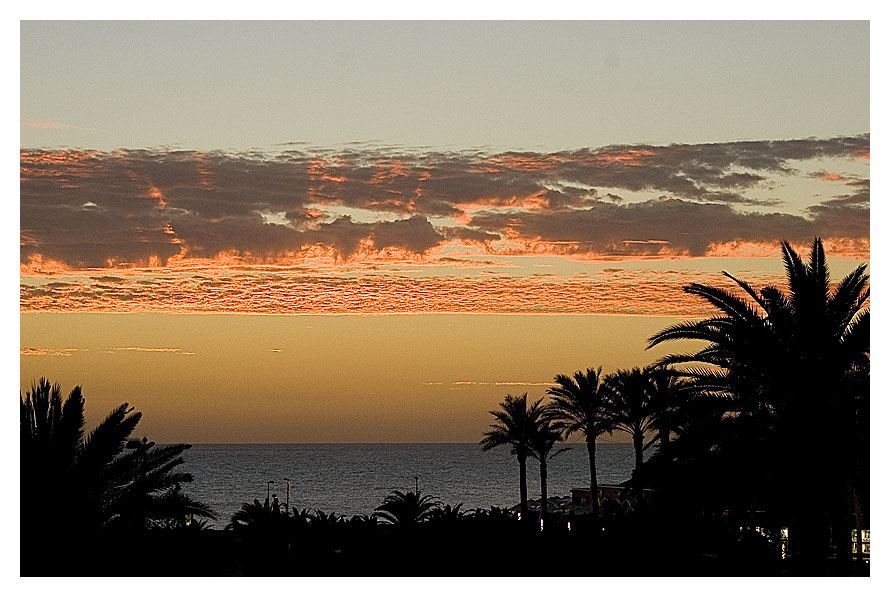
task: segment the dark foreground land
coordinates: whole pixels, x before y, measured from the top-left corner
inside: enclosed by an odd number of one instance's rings
[[[35,559],[26,547],[22,554],[22,576],[500,576],[869,576],[868,560],[831,557],[805,563],[791,556],[782,558],[775,544],[756,534],[731,532],[720,524],[686,527],[640,519],[611,524],[597,534],[584,519],[575,519],[572,531],[560,525],[541,533],[537,520],[527,526],[506,518],[496,519],[469,518],[443,523],[430,522],[406,528],[395,525],[343,520],[299,528],[286,525],[238,531],[188,528],[154,530],[132,535],[108,535],[80,542],[63,557],[50,562],[43,558]]]

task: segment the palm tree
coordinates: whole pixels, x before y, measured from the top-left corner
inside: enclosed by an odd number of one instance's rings
[[[462,510],[463,503],[461,502],[455,505],[447,504],[440,508],[438,508],[432,513],[431,520],[435,520],[440,523],[453,525],[455,523],[464,519],[467,515],[467,511]]]
[[[650,338],[650,346],[674,339],[696,339],[708,344],[696,353],[668,356],[663,363],[701,363],[722,372],[723,390],[732,398],[725,424],[745,424],[769,448],[759,468],[769,472],[774,494],[785,494],[788,513],[800,523],[805,548],[824,543],[816,534],[826,532],[828,517],[844,518],[837,512],[849,498],[848,488],[867,483],[867,473],[853,447],[862,443],[844,440],[862,436],[860,429],[868,423],[862,419],[862,401],[853,395],[851,377],[867,378],[869,365],[869,310],[865,307],[869,294],[866,266],[861,265],[832,287],[822,242],[816,238],[807,264],[785,241],[781,244],[787,280],[787,292],[768,286],[758,292],[748,284],[723,272],[742,291],[741,295],[716,287],[692,283],[683,290],[707,300],[720,312],[718,316],[672,326]],[[833,442],[821,440],[819,433],[830,433]],[[817,484],[823,491],[803,490]]]
[[[180,454],[191,446],[180,444],[158,447],[147,440],[126,442],[142,416],[126,403],[113,410],[91,433],[84,437],[84,400],[80,386],[75,387],[63,403],[60,386],[42,378],[21,400],[20,419],[22,520],[27,521],[28,531],[21,536],[44,539],[44,535],[73,540],[82,535],[113,528],[145,529],[155,526],[169,526],[170,521],[184,521],[187,514],[214,518],[213,510],[181,493],[181,485],[192,480],[191,475],[174,470],[183,462]]]
[[[530,442],[531,454],[539,463],[540,469],[541,493],[540,512],[541,530],[543,528],[547,513],[548,498],[547,485],[547,463],[555,456],[571,448],[565,447],[551,453],[555,444],[562,436],[561,431],[545,418],[542,418],[539,427],[533,435]]]
[[[390,523],[402,527],[410,528],[431,518],[441,504],[433,496],[410,492],[403,493],[396,490],[386,497],[381,505],[375,508],[375,514]]]
[[[481,441],[483,452],[498,446],[507,445],[511,446],[511,454],[515,455],[520,467],[520,518],[527,520],[527,480],[526,463],[530,450],[530,443],[540,424],[544,409],[541,405],[543,399],[539,399],[530,406],[527,405],[527,392],[518,396],[506,395],[500,406],[500,410],[490,412],[495,418],[497,422],[491,425],[491,429],[485,433]]]
[[[254,499],[253,503],[244,502],[241,507],[231,518],[230,523],[226,526],[227,530],[231,529],[237,531],[249,531],[256,534],[268,534],[280,528],[284,521],[285,516],[275,510],[267,503],[260,503],[259,499]],[[295,520],[301,520],[296,515],[295,507]]]
[[[124,452],[110,463],[104,472],[108,482],[115,489],[110,492],[110,501],[107,512],[109,526],[136,530],[164,524],[168,521],[182,521],[187,514],[213,518],[213,513],[207,506],[192,499],[182,492],[182,485],[192,481],[192,475],[175,469],[185,462],[181,454],[190,447],[187,443],[158,446],[144,437],[140,440],[132,440],[126,443]]]
[[[606,377],[605,384],[609,391],[608,407],[610,411],[613,429],[624,431],[630,434],[633,442],[635,457],[635,472],[641,471],[643,463],[644,439],[646,434],[653,429],[654,421],[650,405],[650,398],[652,394],[652,381],[648,371],[637,367],[627,370],[619,370]]]
[[[598,489],[596,463],[596,439],[604,433],[611,431],[612,425],[608,409],[606,388],[602,382],[601,367],[595,370],[588,368],[585,372],[577,371],[571,378],[562,374],[555,376],[554,380],[557,385],[548,389],[547,394],[553,398],[548,407],[548,417],[552,419],[555,426],[565,434],[566,438],[576,433],[582,434],[586,442],[589,460],[592,512],[594,516],[599,516]]]
[[[649,408],[652,419],[652,426],[656,434],[645,447],[648,448],[653,442],[658,441],[660,453],[666,452],[670,443],[671,432],[679,431],[684,404],[688,401],[692,389],[688,381],[690,374],[682,374],[663,365],[655,365],[646,368],[650,381],[650,387]]]

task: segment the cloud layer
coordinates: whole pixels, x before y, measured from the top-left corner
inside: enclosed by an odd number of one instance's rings
[[[359,276],[338,276],[288,272],[261,272],[248,269],[228,273],[216,272],[151,278],[129,277],[96,277],[85,280],[69,280],[40,285],[23,284],[21,288],[21,312],[153,312],[176,313],[248,313],[269,315],[439,313],[553,313],[651,315],[697,317],[709,314],[707,305],[682,291],[683,284],[694,282],[732,287],[720,274],[683,270],[631,270],[619,268],[607,268],[597,275],[558,276],[553,274],[510,277],[499,275],[460,278],[449,276],[413,278],[387,274],[374,274]],[[757,287],[781,284],[781,277],[748,273],[742,276]]]
[[[476,152],[443,152],[351,145],[344,149],[292,149],[273,155],[253,153],[202,153],[176,150],[122,150],[110,153],[81,150],[21,150],[21,263],[77,268],[169,265],[183,259],[230,259],[263,264],[322,257],[342,261],[376,257],[423,258],[445,245],[466,245],[491,254],[554,253],[580,256],[703,255],[730,243],[776,243],[784,238],[799,243],[818,235],[867,254],[869,230],[869,178],[822,171],[801,173],[798,168],[806,160],[842,164],[870,158],[868,134],[837,138],[658,146],[617,146],[552,153],[511,152],[493,155]],[[812,198],[800,209],[791,209],[774,189],[777,179],[832,185],[830,198]]]

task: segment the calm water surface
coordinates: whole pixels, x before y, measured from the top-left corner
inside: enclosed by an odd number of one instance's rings
[[[283,505],[286,497],[286,477],[290,479],[290,507],[317,509],[346,515],[370,514],[392,490],[414,491],[416,475],[422,493],[431,494],[450,504],[463,503],[463,508],[511,507],[519,502],[518,464],[507,447],[485,452],[476,444],[199,444],[186,451],[183,469],[193,474],[195,480],[184,487],[188,494],[210,505],[220,514],[212,528],[222,528],[245,501],[265,500],[268,480]],[[548,492],[550,496],[568,496],[572,488],[590,486],[586,445],[580,443],[565,444],[572,449],[553,458],[548,465]],[[634,465],[632,444],[597,444],[597,470],[599,484],[616,484],[628,479]],[[539,464],[530,458],[527,465],[529,498],[539,498]]]

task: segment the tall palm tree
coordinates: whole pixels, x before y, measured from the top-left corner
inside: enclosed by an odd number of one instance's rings
[[[547,394],[553,399],[548,406],[548,417],[552,419],[555,426],[563,432],[567,438],[572,435],[578,433],[584,437],[587,448],[589,461],[592,514],[599,517],[598,489],[596,463],[596,439],[601,435],[612,430],[612,425],[607,400],[607,392],[601,376],[602,367],[595,370],[589,368],[584,372],[578,371],[571,377],[561,374],[554,377],[556,385],[548,389]]]
[[[562,438],[562,432],[546,418],[542,418],[539,426],[533,435],[530,442],[530,455],[539,462],[541,496],[540,511],[541,530],[547,515],[548,498],[547,485],[547,463],[555,456],[571,448],[565,447],[553,452],[553,448],[556,442]]]
[[[491,425],[489,431],[485,432],[481,441],[482,449],[486,451],[498,446],[506,445],[511,447],[511,454],[516,456],[520,469],[520,515],[523,520],[527,520],[527,479],[526,462],[531,449],[531,441],[540,426],[544,412],[544,408],[541,404],[543,399],[538,400],[529,406],[527,402],[527,392],[518,396],[506,395],[500,406],[500,410],[489,411],[496,418],[496,423]]]
[[[817,238],[813,243],[808,264],[785,242],[781,243],[788,291],[769,286],[757,291],[748,284],[724,272],[742,293],[738,294],[712,286],[691,283],[683,290],[706,300],[720,312],[716,317],[673,325],[650,338],[650,346],[676,339],[705,341],[707,346],[694,353],[666,357],[665,363],[702,363],[722,372],[725,392],[732,399],[725,425],[744,423],[770,447],[759,468],[772,472],[773,494],[785,495],[787,511],[800,524],[805,546],[823,544],[817,534],[826,532],[826,520],[842,506],[846,487],[855,486],[854,478],[867,479],[867,472],[855,464],[861,461],[851,449],[857,443],[843,439],[861,436],[861,402],[853,394],[849,376],[867,377],[870,347],[869,342],[868,277],[864,263],[832,287],[822,242]],[[828,431],[834,441],[827,442],[819,434]],[[818,485],[823,491],[803,489]]]
[[[613,429],[624,431],[631,435],[635,456],[635,471],[640,471],[643,465],[644,441],[646,434],[654,429],[654,419],[650,405],[650,398],[652,394],[652,380],[647,370],[637,367],[627,370],[619,370],[606,377],[605,384],[608,388],[609,396],[608,403],[612,421]]]
[[[74,541],[102,530],[118,528],[139,529],[168,525],[172,521],[184,521],[186,514],[214,518],[213,510],[181,493],[181,485],[192,480],[190,475],[174,470],[182,462],[181,453],[190,446],[181,444],[159,447],[148,441],[127,441],[142,416],[126,403],[116,408],[88,435],[84,436],[84,400],[80,386],[75,387],[63,403],[60,386],[41,378],[21,400],[20,416],[22,543],[54,537],[61,541]]]

